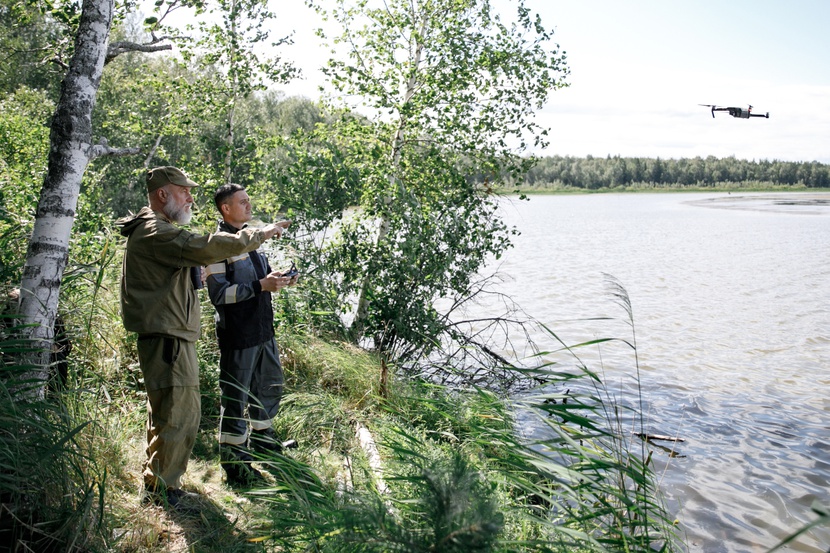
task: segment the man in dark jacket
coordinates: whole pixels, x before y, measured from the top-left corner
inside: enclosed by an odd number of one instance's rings
[[[274,224],[233,234],[220,232],[208,235],[197,235],[173,224],[188,224],[193,201],[190,190],[197,185],[178,169],[170,166],[154,168],[146,173],[149,206],[116,222],[127,241],[122,270],[121,293],[122,316],[125,329],[138,334],[137,349],[148,398],[147,455],[143,473],[147,499],[157,504],[185,511],[189,509],[180,502],[188,496],[180,487],[195,440],[200,418],[200,399],[198,365],[195,344],[200,332],[200,305],[191,269],[251,251],[273,236],[281,236],[284,226]]]
[[[216,330],[220,354],[221,413],[219,435],[221,463],[230,484],[246,484],[262,476],[249,463],[254,459],[250,452],[280,452],[284,448],[297,446],[293,440],[283,442],[278,440],[272,428],[272,419],[278,411],[283,389],[283,374],[274,332],[274,318],[271,293],[297,283],[297,276],[272,271],[266,256],[257,249],[207,266],[207,285],[210,298],[216,309]],[[250,198],[242,185],[228,183],[217,190],[213,199],[223,219],[219,224],[218,231],[234,234],[244,232],[252,216]]]

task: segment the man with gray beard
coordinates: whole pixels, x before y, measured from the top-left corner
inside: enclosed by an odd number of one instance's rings
[[[190,222],[192,201],[191,189],[198,185],[175,166],[153,168],[145,174],[149,205],[136,214],[121,219],[116,223],[127,240],[122,269],[121,292],[122,319],[126,330],[136,332],[138,356],[148,398],[147,453],[143,476],[147,501],[183,512],[194,512],[182,501],[195,496],[181,490],[181,482],[196,438],[201,414],[198,365],[195,343],[200,334],[200,304],[196,289],[201,286],[200,279],[193,279],[191,270],[252,251],[272,237],[282,235],[285,224],[271,224],[261,228],[246,228],[235,234],[222,232],[206,235],[198,235],[177,226]]]

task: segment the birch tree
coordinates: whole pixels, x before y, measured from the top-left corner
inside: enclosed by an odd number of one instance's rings
[[[268,8],[268,0],[216,0],[212,4],[204,3],[199,9],[217,16],[197,24],[202,38],[183,49],[185,60],[196,60],[208,76],[202,80],[204,109],[223,113],[226,122],[224,139],[225,149],[223,161],[223,183],[231,182],[233,173],[236,133],[238,126],[238,103],[255,91],[265,90],[269,84],[286,82],[298,73],[294,66],[277,55],[264,55],[262,49],[271,34],[266,24],[276,18],[275,14]],[[290,37],[283,37],[270,44],[272,50],[291,43]],[[217,70],[220,74],[218,79],[211,74]]]
[[[440,325],[432,304],[439,295],[463,292],[488,256],[499,256],[509,244],[510,232],[496,216],[495,203],[488,186],[474,186],[471,177],[483,175],[490,184],[505,175],[522,174],[531,164],[525,155],[530,148],[544,146],[546,131],[535,122],[534,115],[551,93],[563,85],[567,70],[564,57],[541,21],[520,0],[504,3],[515,10],[512,14],[498,14],[489,0],[341,0],[319,3],[318,10],[343,29],[334,39],[333,58],[326,70],[339,98],[354,98],[353,108],[372,117],[376,134],[371,137],[354,135],[354,141],[364,140],[367,159],[361,160],[363,218],[344,228],[339,271],[347,284],[342,292],[358,296],[353,331],[358,336],[371,336],[377,348],[390,349],[399,341],[429,342]]]
[[[75,37],[74,48],[51,125],[48,164],[36,211],[34,227],[29,243],[21,281],[19,313],[39,353],[27,361],[30,369],[26,377],[33,384],[31,388],[33,397],[44,397],[48,372],[49,354],[53,341],[53,329],[58,307],[61,281],[68,260],[69,242],[83,176],[91,160],[104,155],[133,155],[139,153],[137,148],[111,148],[103,138],[93,144],[92,115],[105,61],[124,51],[153,51],[169,49],[170,45],[121,43],[109,45],[108,41],[115,9],[115,0],[84,0]]]

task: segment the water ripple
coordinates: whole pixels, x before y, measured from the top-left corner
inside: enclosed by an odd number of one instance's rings
[[[655,463],[669,506],[681,521],[691,551],[731,553],[766,550],[814,517],[809,507],[815,500],[830,506],[830,385],[830,263],[830,217],[782,212],[705,209],[684,203],[718,196],[710,194],[634,194],[626,195],[534,197],[530,202],[513,204],[503,212],[508,223],[517,225],[522,234],[500,263],[508,279],[502,290],[571,345],[606,336],[636,342],[647,423],[656,432],[684,437],[677,458],[655,451]],[[579,350],[580,359],[599,373],[620,400],[634,405],[638,386],[632,350],[620,342]],[[825,553],[830,542],[830,529],[816,529],[784,551]],[[608,296],[606,274],[613,274],[627,290],[633,310],[633,329],[623,308]],[[544,344],[550,337],[541,331],[532,337]],[[610,317],[605,321],[588,320],[595,317]]]

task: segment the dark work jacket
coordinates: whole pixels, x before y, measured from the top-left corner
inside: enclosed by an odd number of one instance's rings
[[[243,349],[259,345],[274,337],[274,319],[271,292],[262,291],[259,281],[272,271],[267,260],[257,249],[211,265],[206,268],[208,294],[216,310],[215,318],[218,343],[221,349]],[[221,220],[218,228],[219,232],[236,233],[240,231]]]

